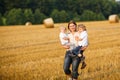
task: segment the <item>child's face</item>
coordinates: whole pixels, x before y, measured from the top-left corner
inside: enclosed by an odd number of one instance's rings
[[[78,28],[79,33],[80,32],[84,31],[83,28]]]
[[[67,29],[63,28],[62,27],[61,32],[66,32],[66,30]]]

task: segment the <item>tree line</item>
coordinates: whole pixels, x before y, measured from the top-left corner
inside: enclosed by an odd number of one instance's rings
[[[55,23],[63,22],[67,22],[71,20],[80,21],[88,21],[103,20],[108,19],[108,16],[112,14],[116,14],[120,15],[120,4],[116,2],[114,1],[116,0],[0,0],[0,25],[20,25],[24,24],[29,21],[30,22],[32,22],[34,24],[41,24],[45,18],[52,17]]]

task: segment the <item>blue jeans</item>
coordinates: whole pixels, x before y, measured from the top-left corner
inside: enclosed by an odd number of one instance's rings
[[[73,56],[75,57],[68,55],[72,53],[70,51],[66,51],[64,62],[64,66],[63,66],[65,74],[70,75],[72,75],[72,78],[77,79],[79,74],[78,73],[78,69],[81,59],[81,58],[77,56]],[[72,65],[72,72],[70,69],[70,65]]]
[[[76,55],[77,55],[82,52],[81,51],[80,49],[82,48],[82,46],[78,46],[72,50],[72,53]]]

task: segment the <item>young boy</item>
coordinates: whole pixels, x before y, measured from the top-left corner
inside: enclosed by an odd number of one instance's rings
[[[76,37],[75,38],[77,42],[78,46],[72,50],[72,53],[79,56],[79,58],[80,56],[82,60],[80,61],[82,61],[82,65],[81,69],[85,68],[86,66],[85,60],[84,62],[85,56],[83,54],[83,50],[81,50],[83,46],[84,47],[88,46],[88,35],[86,29],[86,28],[83,24],[79,24],[78,27],[78,32],[76,33]]]
[[[64,45],[68,45],[69,47],[69,40],[66,28],[64,27],[60,27],[60,32],[59,36],[61,44],[64,46]]]

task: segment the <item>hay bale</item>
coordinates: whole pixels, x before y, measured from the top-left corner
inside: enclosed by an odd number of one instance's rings
[[[110,15],[109,18],[109,22],[112,23],[118,23],[119,21],[119,17],[116,15]]]
[[[48,28],[54,28],[54,22],[52,18],[48,18],[43,21],[45,27]]]
[[[26,22],[25,25],[28,26],[32,25],[32,23],[30,22]]]

